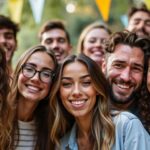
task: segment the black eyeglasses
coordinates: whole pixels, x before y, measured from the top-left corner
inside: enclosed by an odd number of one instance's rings
[[[47,83],[51,82],[51,81],[54,76],[54,74],[52,70],[48,69],[43,70],[39,71],[36,70],[33,66],[28,64],[24,64],[22,67],[22,73],[25,77],[30,78],[31,78],[38,72],[40,80],[45,83]]]

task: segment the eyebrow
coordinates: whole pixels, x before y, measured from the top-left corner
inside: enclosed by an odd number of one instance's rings
[[[45,67],[42,67],[41,71],[42,70],[48,70],[53,71],[53,69]],[[37,65],[33,63],[25,63],[28,65],[35,67],[37,67]]]
[[[91,76],[88,74],[86,75],[84,75],[79,78],[81,79],[83,79],[89,77]],[[65,80],[63,79],[69,80],[73,79],[70,77],[66,77],[64,76],[60,79]]]
[[[119,63],[123,64],[127,62],[120,60],[114,60],[113,65],[115,63]],[[143,70],[144,66],[142,64],[134,63],[132,64],[138,67],[141,67]]]

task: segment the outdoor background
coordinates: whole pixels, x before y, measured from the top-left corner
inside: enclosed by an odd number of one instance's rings
[[[34,17],[33,17],[30,5],[28,0],[24,0],[23,8],[21,17],[20,26],[20,31],[17,38],[18,40],[18,46],[17,50],[13,59],[13,65],[15,66],[17,60],[22,53],[30,47],[39,43],[38,36],[38,32],[42,24],[46,21],[52,19],[56,19],[58,18],[64,20],[65,23],[70,34],[71,40],[71,41],[73,45],[74,52],[75,52],[77,41],[80,33],[83,28],[90,23],[94,21],[103,21],[102,18],[101,14],[95,2],[95,0],[45,0],[44,8],[41,21],[39,24],[35,23]],[[136,5],[141,1],[139,0],[112,0],[111,3],[110,9],[109,20],[106,22],[110,28],[113,32],[123,30],[121,29],[125,28],[125,24],[126,20],[125,20],[124,16],[127,15],[128,10],[131,6],[136,4]],[[8,5],[7,0],[0,0],[0,13],[5,15],[10,17],[10,13],[8,9]],[[69,13],[66,8],[67,8],[68,4],[72,4],[75,6],[75,10],[71,13],[72,12]],[[122,20],[124,20],[124,24],[123,22]]]

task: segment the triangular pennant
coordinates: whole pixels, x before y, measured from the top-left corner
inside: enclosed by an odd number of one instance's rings
[[[102,17],[104,21],[108,21],[110,9],[111,0],[95,0],[100,12],[101,12]]]
[[[125,28],[126,26],[127,28],[128,23],[128,19],[127,15],[121,15],[120,17],[121,21]]]
[[[23,6],[23,4],[24,0],[8,0],[8,6],[10,13],[11,18],[14,22],[19,23],[20,23],[22,10]]]
[[[30,3],[33,15],[34,18],[36,23],[39,24],[41,21],[43,10],[45,0],[29,0],[29,4]]]
[[[144,0],[144,1],[149,9],[150,9],[150,0]]]

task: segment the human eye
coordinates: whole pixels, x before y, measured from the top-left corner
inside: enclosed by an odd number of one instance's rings
[[[133,19],[133,25],[138,25],[140,21],[139,19],[135,19],[134,21]]]
[[[147,20],[145,24],[148,26],[150,26],[150,20]]]
[[[58,41],[60,43],[65,43],[66,39],[65,41],[65,38],[59,38]]]
[[[92,85],[91,84],[91,79],[85,79],[82,81],[82,85],[85,87]]]
[[[72,86],[72,82],[70,81],[61,81],[61,85],[65,88],[68,88]]]
[[[142,72],[143,72],[143,68],[139,66],[134,66],[132,69],[133,71],[137,73]]]
[[[14,37],[15,36],[11,33],[6,33],[5,36],[6,39],[13,39]]]
[[[47,44],[51,44],[53,40],[51,39],[46,39],[45,43]]]
[[[96,42],[96,38],[90,38],[88,41],[91,43],[95,43]]]
[[[32,66],[26,65],[23,67],[24,71],[29,72],[34,72],[35,70]]]
[[[43,70],[45,71],[41,71],[41,75],[45,78],[51,78],[52,76],[52,72],[51,71]]]
[[[117,69],[121,69],[125,66],[123,64],[119,63],[114,63],[114,65],[113,66]]]

